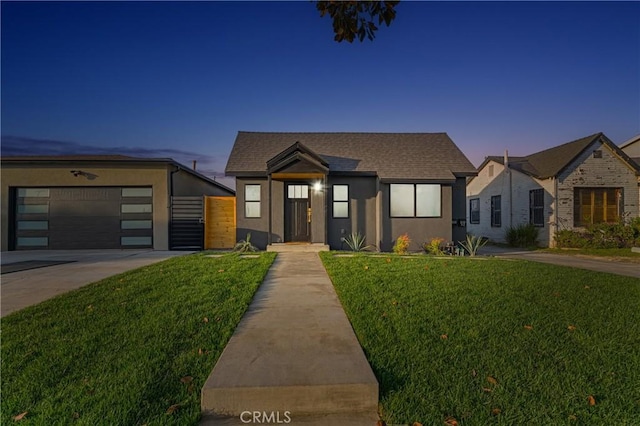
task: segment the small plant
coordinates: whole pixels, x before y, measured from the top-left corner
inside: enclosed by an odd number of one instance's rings
[[[532,247],[536,246],[539,233],[539,228],[538,228],[532,224],[524,224],[513,227],[509,227],[506,231],[505,238],[509,246],[516,247]]]
[[[233,251],[241,253],[254,252],[258,251],[258,248],[253,245],[250,241],[251,237],[251,233],[247,233],[246,239],[240,241],[234,246]]]
[[[489,240],[479,236],[475,236],[471,234],[467,234],[466,241],[462,242],[463,241],[459,242],[462,248],[471,256],[476,256],[478,250],[486,244]]]
[[[398,237],[393,248],[393,252],[397,254],[406,254],[411,241],[407,233],[404,234]]]
[[[436,237],[431,239],[430,242],[422,244],[423,250],[428,254],[437,256],[441,256],[445,254],[440,245],[444,242],[443,238]]]
[[[362,235],[358,232],[353,232],[345,238],[343,238],[343,242],[349,247],[351,251],[358,252],[369,250],[375,247],[372,245],[366,245],[366,237]]]

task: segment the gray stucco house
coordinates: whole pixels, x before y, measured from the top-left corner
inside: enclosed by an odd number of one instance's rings
[[[464,239],[465,233],[465,183],[467,177],[475,175],[475,168],[446,133],[289,133],[239,132],[226,167],[226,175],[236,177],[237,207],[237,239],[244,239],[250,231],[253,244],[262,249],[277,243],[312,243],[328,245],[332,249],[344,248],[342,238],[355,231],[366,236],[368,244],[374,244],[384,251],[391,250],[397,236],[407,233],[415,244],[411,249],[418,249],[418,245],[437,236],[448,241]]]
[[[469,232],[499,242],[505,242],[505,233],[508,228],[529,223],[539,227],[539,245],[554,247],[556,231],[564,229],[580,229],[596,223],[618,221],[626,217],[637,217],[640,211],[639,184],[640,168],[629,156],[601,132],[522,157],[508,156],[490,156],[478,167],[478,176],[469,180],[467,187],[468,210],[467,225]]]

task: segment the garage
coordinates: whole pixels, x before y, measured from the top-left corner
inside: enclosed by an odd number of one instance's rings
[[[153,187],[132,187],[85,187],[22,187],[12,188],[13,212],[13,249],[20,250],[47,249],[102,249],[153,248]]]

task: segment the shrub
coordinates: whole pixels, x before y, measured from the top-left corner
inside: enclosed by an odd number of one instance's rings
[[[407,233],[404,234],[398,237],[393,248],[393,252],[397,254],[406,254],[408,250],[411,241]]]
[[[489,240],[484,238],[480,236],[475,236],[471,234],[467,234],[465,242],[459,242],[463,249],[471,256],[475,256],[478,250],[486,244]]]
[[[362,235],[358,232],[353,232],[343,239],[344,243],[349,247],[351,251],[358,252],[368,250],[375,247],[371,245],[365,245],[366,241],[366,237]]]
[[[440,256],[444,255],[444,251],[442,250],[441,245],[444,240],[444,238],[440,238],[436,237],[437,238],[432,238],[429,243],[423,243],[422,247],[425,252],[433,255]]]
[[[250,252],[254,252],[258,251],[258,248],[253,245],[250,241],[251,237],[251,233],[247,233],[246,239],[240,241],[234,246],[233,251],[236,252],[243,253]]]
[[[516,247],[532,247],[536,246],[539,232],[539,229],[532,224],[523,224],[513,227],[509,227],[506,231],[505,238],[509,246]]]
[[[555,235],[556,246],[559,248],[587,248],[591,247],[591,238],[587,233],[574,230],[569,230],[565,229],[563,230],[559,230]]]
[[[592,225],[585,229],[579,230],[562,230],[557,232],[555,236],[556,246],[560,248],[625,248],[640,244],[640,219],[634,217],[627,225],[621,222],[615,223],[604,223]]]

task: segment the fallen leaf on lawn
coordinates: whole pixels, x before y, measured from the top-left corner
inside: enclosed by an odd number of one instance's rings
[[[491,414],[495,416],[500,414],[501,413],[501,409],[497,408],[493,408],[491,411]]]
[[[495,378],[491,376],[487,376],[487,381],[492,384],[495,385],[498,383],[497,379],[495,379]]]
[[[416,422],[415,422],[411,425],[414,426],[423,426],[422,423]]]
[[[596,401],[594,396],[590,395],[588,397],[588,402],[590,406],[594,406],[596,405]]]
[[[19,421],[21,420],[27,415],[28,411],[24,411],[26,412],[21,413],[18,415],[13,417],[14,422],[15,421]]]
[[[73,419],[79,419],[80,415],[78,412],[74,412],[72,416]]]
[[[458,426],[458,424],[457,420],[453,417],[447,417],[444,422],[446,426]]]
[[[474,368],[471,373],[472,377],[476,377],[477,376],[477,372]]]
[[[482,389],[484,392],[491,393],[493,390],[489,388],[483,387]]]
[[[387,316],[387,313],[385,312],[383,312],[381,316],[384,318],[388,317]]]
[[[87,308],[88,310],[92,310],[93,309],[93,305],[88,305]]]
[[[188,383],[192,382],[193,378],[192,376],[185,376],[180,379],[180,381],[183,383]]]
[[[392,305],[396,306],[398,303],[398,302],[394,300],[393,302],[392,300]]]
[[[443,334],[439,337],[444,340],[447,339],[448,339],[448,335],[447,334]]]
[[[568,330],[573,331],[577,328],[573,325],[569,325],[567,328]]]
[[[369,268],[369,266],[364,266],[364,270],[368,270]]]
[[[590,286],[586,285],[585,284],[584,289],[590,289]]]
[[[167,409],[166,414],[169,415],[173,414],[175,412],[180,408],[180,404],[174,404]]]
[[[198,354],[201,355],[203,354],[203,352],[202,348],[199,348],[198,350]]]
[[[219,271],[218,269],[218,273],[220,273],[224,272],[224,269],[220,269]]]
[[[210,320],[206,317],[204,317],[203,320],[204,323],[208,323],[209,321]]]
[[[529,325],[525,325],[524,328],[528,330],[532,330],[533,328],[533,326]]]
[[[219,322],[222,320],[222,317],[216,317],[216,321]]]
[[[577,420],[577,416],[573,415],[569,415],[569,420],[575,421]]]
[[[424,268],[424,270],[429,270],[429,266],[427,264]]]
[[[390,263],[391,261],[390,257],[389,259],[388,257],[386,260],[387,263]]]

